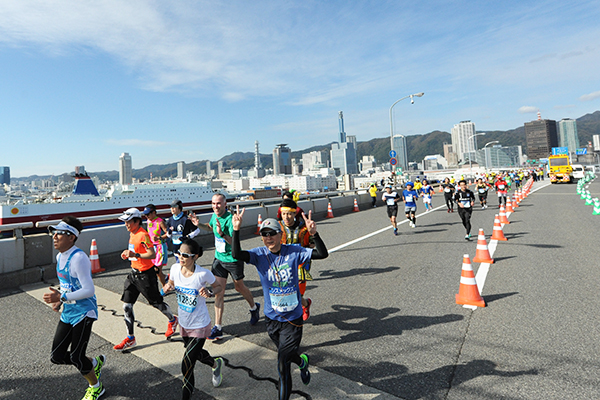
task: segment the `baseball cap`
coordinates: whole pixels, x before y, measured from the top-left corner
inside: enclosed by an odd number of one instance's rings
[[[177,199],[170,204],[170,207],[178,207],[183,208],[183,204],[181,200]]]
[[[49,226],[48,229],[51,234],[52,234],[56,231],[66,231],[70,232],[76,236],[77,237],[78,237],[80,232],[77,229],[63,221],[60,221],[60,223],[56,225]]]
[[[272,230],[276,232],[281,232],[281,227],[279,223],[276,219],[272,218],[266,218],[262,223],[260,227],[259,232],[261,232],[264,230]]]
[[[128,208],[121,216],[117,218],[122,221],[128,221],[132,219],[133,218],[141,218],[142,216],[141,212],[136,208]]]
[[[392,185],[389,184],[385,186],[385,188],[389,188],[392,189],[393,188]]]
[[[145,207],[143,211],[140,213],[143,215],[147,215],[154,211],[156,211],[156,207],[152,204],[149,204],[149,205]]]
[[[414,188],[414,186],[413,182],[410,181],[406,183],[406,186],[413,186]]]

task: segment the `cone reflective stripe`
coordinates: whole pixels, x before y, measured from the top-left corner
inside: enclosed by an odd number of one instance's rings
[[[479,229],[477,245],[476,250],[476,255],[473,260],[473,262],[482,263],[487,263],[491,264],[494,262],[490,255],[487,243],[483,229]]]
[[[506,216],[504,207],[502,204],[500,207],[499,217],[500,223],[505,224],[510,224]]]
[[[513,197],[513,201],[512,203],[513,209],[519,207],[517,199],[517,194],[514,194]]]
[[[474,274],[468,254],[464,254],[459,291],[456,295],[456,303],[458,304],[475,306],[480,307],[485,307],[486,305],[478,290]]]
[[[255,234],[258,235],[260,234],[260,227],[262,224],[262,219],[261,214],[258,214],[257,230],[256,230]]]
[[[358,205],[356,197],[354,200],[354,205],[353,212],[358,212],[360,211]]]
[[[106,270],[100,267],[100,266],[98,253],[96,239],[92,239],[89,258],[91,262],[91,270],[92,274],[105,271]]]
[[[512,205],[511,199],[510,196],[507,196],[506,207],[506,212],[514,212]]]
[[[330,202],[328,202],[328,207],[327,214],[326,218],[334,218],[333,212],[332,211],[332,207]]]
[[[507,238],[504,236],[501,224],[499,218],[498,213],[497,215],[496,213],[494,222],[493,233],[491,239],[492,240],[503,241],[507,241]]]

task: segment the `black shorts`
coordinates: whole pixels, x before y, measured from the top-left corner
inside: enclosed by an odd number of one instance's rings
[[[265,320],[268,334],[277,347],[278,349],[278,353],[290,354],[295,353],[298,351],[302,337],[303,327],[303,319],[299,318],[290,322],[282,322],[277,320],[273,320],[265,316]]]
[[[212,265],[212,272],[215,277],[219,277],[227,279],[230,273],[234,281],[242,280],[245,277],[244,272],[244,261],[228,262],[224,262],[215,258]]]
[[[389,218],[393,217],[392,216],[396,217],[398,212],[398,206],[396,205],[392,206],[387,206],[387,213]]]
[[[127,277],[124,286],[124,291],[120,300],[124,302],[134,304],[139,296],[140,292],[152,306],[163,303],[163,297],[159,292],[156,273],[153,267],[143,272],[131,271]]]
[[[484,192],[486,193],[479,193],[479,200],[482,201],[487,200],[488,192]]]

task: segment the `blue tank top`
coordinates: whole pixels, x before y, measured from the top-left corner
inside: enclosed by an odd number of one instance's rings
[[[67,323],[74,326],[82,320],[89,311],[93,311],[97,314],[97,303],[95,295],[91,297],[74,301],[68,301],[64,303],[63,311],[60,318],[62,322]],[[70,263],[73,255],[79,252],[84,252],[80,249],[75,249],[70,255],[65,265],[64,269],[60,269],[60,259],[63,254],[59,254],[59,258],[57,264],[57,274],[60,284],[60,288],[61,294],[74,292],[82,288],[80,281],[76,278],[71,276],[70,271]],[[91,274],[91,269],[89,273]]]

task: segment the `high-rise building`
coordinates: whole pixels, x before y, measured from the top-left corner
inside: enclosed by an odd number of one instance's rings
[[[123,185],[128,185],[132,184],[132,159],[129,153],[122,153],[119,159],[119,183]]]
[[[567,147],[570,153],[575,153],[577,148],[580,146],[577,130],[577,125],[576,120],[565,118],[558,122],[559,133],[558,137],[559,147]]]
[[[376,168],[376,160],[374,156],[370,155],[364,155],[359,163],[359,169],[361,173],[363,173],[374,172]]]
[[[185,162],[181,161],[180,161],[178,162],[177,163],[177,178],[180,179],[184,179],[186,176],[186,166]]]
[[[596,151],[600,151],[600,135],[593,135],[592,140],[593,138],[593,150]]]
[[[345,143],[346,141],[346,134],[344,130],[344,126],[343,113],[341,110],[339,113],[339,128],[338,139],[338,143]]]
[[[352,142],[346,142],[344,143],[332,143],[330,152],[331,166],[335,170],[337,175],[358,174],[358,166],[356,158],[356,151]]]
[[[511,167],[513,168],[522,166],[523,161],[522,146],[508,146],[494,145],[496,146],[486,147],[483,149],[477,150],[475,158],[473,160],[481,166],[488,168],[496,168]]]
[[[453,152],[457,154],[458,158],[464,162],[474,153],[477,148],[476,133],[475,124],[470,121],[462,121],[458,124],[455,124],[451,131],[452,146]]]
[[[206,175],[210,177],[212,175],[211,168],[212,170],[211,162],[212,161],[208,160],[206,162]]]
[[[406,137],[402,135],[394,135],[392,140],[393,148],[396,153],[396,157],[397,161],[396,167],[401,167],[403,172],[407,170],[408,166],[407,147]]]
[[[287,144],[278,144],[273,151],[273,175],[287,175],[292,174],[291,154],[291,150],[287,146]]]
[[[0,185],[5,184],[10,185],[10,167],[6,166],[0,166]]]
[[[218,161],[217,166],[217,174],[220,175],[224,173],[224,162],[222,161]]]
[[[542,158],[546,158],[551,154],[552,148],[558,146],[557,125],[555,120],[542,120],[538,113],[538,120],[525,123],[524,125],[527,145],[527,155],[529,159],[538,160]]]
[[[324,151],[311,151],[313,152],[303,154],[302,157],[303,173],[308,175],[308,171],[315,170],[322,168],[328,167],[329,161],[329,153]]]

